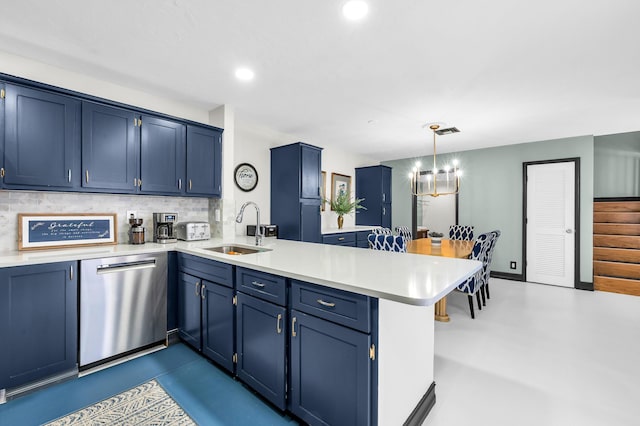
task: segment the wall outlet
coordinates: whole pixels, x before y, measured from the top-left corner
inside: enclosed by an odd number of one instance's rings
[[[214,218],[216,222],[220,222],[221,218],[221,214],[220,209],[215,209],[214,214]]]
[[[128,210],[126,213],[126,218],[127,220],[133,217],[133,218],[137,218],[137,212],[135,211]]]
[[[517,265],[516,261],[511,261],[510,264],[510,269],[515,270],[517,266]]]

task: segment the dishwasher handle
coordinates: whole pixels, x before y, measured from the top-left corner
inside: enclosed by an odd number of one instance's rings
[[[97,274],[104,274],[122,272],[141,269],[154,268],[156,267],[156,259],[147,259],[145,260],[102,265],[97,266]]]

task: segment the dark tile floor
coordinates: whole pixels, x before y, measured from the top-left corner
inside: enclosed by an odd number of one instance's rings
[[[0,426],[39,425],[63,416],[155,378],[173,399],[200,425],[214,426],[231,425],[298,425],[296,421],[270,406],[238,382],[183,344],[177,344],[159,351],[89,375],[50,387],[10,401],[0,406]]]

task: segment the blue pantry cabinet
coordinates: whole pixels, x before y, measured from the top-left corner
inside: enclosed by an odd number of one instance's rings
[[[181,339],[229,371],[233,373],[234,369],[233,357],[234,351],[234,313],[233,266],[215,261],[184,254],[179,254],[178,306],[178,332]]]
[[[137,192],[137,185],[139,157],[139,139],[140,133],[137,125],[138,115],[133,111],[84,101],[82,105],[82,187],[94,190],[112,190],[131,193]]]
[[[321,200],[320,191],[321,169],[321,148],[299,142],[271,149],[271,223],[278,225],[278,238],[309,242],[321,242],[321,219],[320,212]]]
[[[77,317],[77,262],[61,262],[57,263],[5,268],[0,269],[0,349],[0,389],[8,389],[17,387],[71,371],[77,371]]]
[[[188,194],[209,196],[221,196],[222,142],[222,131],[189,125],[188,124],[187,131],[186,166],[187,174],[186,191]]]
[[[35,189],[50,189],[69,190],[79,187],[81,123],[81,102],[71,97],[42,90],[38,90],[12,84],[5,84],[4,114],[5,118],[4,129],[4,186],[9,189],[31,187]]]
[[[375,166],[356,168],[356,188],[355,186],[356,197],[365,199],[362,203],[368,210],[360,209],[356,215],[356,225],[370,225],[391,228],[392,224],[391,219],[391,167],[379,165]]]

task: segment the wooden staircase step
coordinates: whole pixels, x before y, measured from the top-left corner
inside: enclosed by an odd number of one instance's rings
[[[604,291],[617,293],[638,296],[640,296],[640,281],[628,279],[607,277],[598,276],[594,276],[594,289],[598,291]]]
[[[604,261],[594,261],[594,276],[599,276],[621,278],[640,279],[640,264],[636,264]]]
[[[594,223],[593,228],[593,234],[618,235],[640,235],[640,224],[610,224]]]
[[[607,235],[594,235],[593,240],[594,247],[614,247],[619,248],[640,249],[640,236],[629,236],[615,235],[611,236]]]
[[[613,248],[593,247],[593,259],[597,260],[618,262],[631,263],[640,263],[640,250],[628,249]]]
[[[617,223],[636,224],[640,224],[640,212],[594,212],[594,223]]]
[[[607,211],[622,212],[640,212],[640,201],[627,201],[623,202],[594,202],[594,212],[603,212]]]

